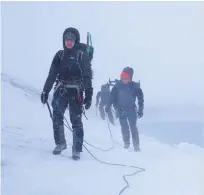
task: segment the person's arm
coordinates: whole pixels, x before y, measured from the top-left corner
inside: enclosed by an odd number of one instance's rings
[[[83,80],[84,84],[83,82],[85,93],[85,100],[84,98],[85,109],[89,109],[91,105],[92,101],[93,92],[92,81],[92,70],[91,66],[92,66],[90,62],[89,57],[87,50],[84,50],[83,53],[81,63],[82,70],[83,76]]]
[[[137,90],[136,95],[137,93],[138,105],[139,109],[138,110],[138,116],[140,119],[143,115],[144,103],[144,95],[142,90],[140,87],[135,90]]]
[[[52,62],[49,72],[49,73],[43,88],[43,92],[44,92],[48,94],[49,94],[49,93],[51,90],[55,81],[56,81],[57,76],[59,72],[60,58],[61,52],[63,51],[58,51],[55,55]]]
[[[99,103],[99,99],[101,98],[101,92],[99,91],[96,96],[96,107],[97,107]]]
[[[116,106],[117,100],[117,88],[115,84],[111,91],[110,96],[109,102],[108,103],[105,109],[107,113],[108,112],[109,112],[111,108],[112,104],[115,108],[117,105]]]

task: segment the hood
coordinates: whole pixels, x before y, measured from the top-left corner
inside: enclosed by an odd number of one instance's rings
[[[79,32],[76,28],[70,27],[66,29],[65,30],[63,34],[63,46],[65,49],[64,39],[64,35],[68,32],[69,32],[73,33],[76,37],[76,44],[79,43],[80,43],[80,36]]]

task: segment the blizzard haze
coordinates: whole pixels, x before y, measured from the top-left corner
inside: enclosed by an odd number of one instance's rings
[[[94,92],[92,107],[86,113],[88,120],[83,117],[84,139],[95,147],[83,143],[96,158],[102,161],[118,164],[133,165],[144,171],[127,178],[130,187],[120,195],[204,195],[204,189],[204,119],[204,29],[204,2],[198,2],[1,2],[2,72],[1,76],[2,88],[2,114],[1,137],[2,159],[1,163],[2,173],[2,194],[7,195],[57,195],[118,195],[125,185],[123,174],[133,174],[133,168],[113,166],[102,164],[97,161],[83,148],[80,161],[74,162],[68,158],[72,153],[72,133],[66,128],[65,132],[68,148],[59,156],[52,155],[54,144],[52,125],[47,108],[40,103],[40,95],[55,53],[62,48],[62,34],[67,27],[76,27],[80,32],[82,42],[86,42],[86,32],[91,31],[95,51],[93,60],[94,80],[93,78]],[[125,66],[131,66],[135,69],[134,80],[140,80],[144,95],[144,117],[138,120],[141,152],[134,153],[132,143],[129,150],[124,150],[119,121],[115,121],[115,126],[111,125],[112,139],[107,125],[107,121],[103,121],[96,113],[95,96],[101,85],[108,81],[108,78],[117,79]],[[65,118],[70,117],[66,111]]]
[[[82,41],[86,43],[86,32],[91,31],[95,50],[93,64],[95,93],[108,78],[119,78],[119,74],[125,66],[131,66],[135,69],[134,79],[141,81],[145,96],[145,105],[153,105],[157,104],[170,105],[179,104],[190,105],[204,105],[204,91],[200,89],[203,88],[204,80],[203,76],[204,70],[204,2],[2,2],[2,71],[11,75],[15,75],[29,83],[37,87],[42,89],[49,70],[50,64],[56,52],[62,48],[62,34],[65,28],[72,26],[77,28],[80,32]]]

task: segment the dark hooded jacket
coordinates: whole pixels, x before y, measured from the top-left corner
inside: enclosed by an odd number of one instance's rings
[[[110,88],[110,87],[107,83],[106,85],[102,85],[101,87],[101,91],[98,92],[96,98],[96,105],[104,106],[108,105],[108,104],[110,100],[110,93],[111,95]],[[99,102],[100,99],[100,104]]]
[[[123,72],[126,72],[130,74],[131,76],[131,80],[128,84],[124,84],[120,81],[117,82],[114,86],[111,91],[111,95],[110,102],[109,106],[113,104],[114,107],[118,109],[123,109],[127,110],[130,109],[135,108],[136,104],[135,102],[137,97],[139,109],[142,110],[143,110],[144,105],[144,101],[143,92],[141,88],[140,87],[140,83],[132,81],[133,74],[134,72],[132,68],[128,67],[127,67],[123,69]]]
[[[63,36],[63,50],[59,50],[55,55],[52,62],[47,79],[46,80],[43,90],[44,92],[49,93],[52,88],[54,83],[57,79],[61,81],[67,81],[82,80],[83,84],[82,82],[83,89],[85,89],[85,93],[89,93],[92,97],[93,92],[92,83],[92,75],[91,62],[87,49],[87,45],[82,43],[80,43],[80,35],[78,30],[74,28],[68,28],[64,31]],[[74,46],[71,50],[65,47],[64,35],[68,32],[72,32],[76,37],[76,41]]]

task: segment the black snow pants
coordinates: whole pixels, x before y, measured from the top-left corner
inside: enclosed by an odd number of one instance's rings
[[[103,104],[99,104],[99,110],[100,116],[104,121],[105,119],[105,113],[104,109],[105,105]]]
[[[73,131],[73,144],[72,149],[77,152],[81,152],[82,150],[83,139],[84,135],[82,119],[82,103],[79,102],[78,94],[76,89],[67,89],[65,92],[63,88],[60,87],[55,91],[52,102],[53,112],[53,124],[54,138],[56,145],[66,144],[66,142],[64,130],[64,115],[67,108],[69,107],[69,113]]]
[[[131,109],[120,109],[118,110],[119,120],[120,122],[122,135],[124,143],[125,144],[129,145],[130,143],[130,132],[131,130],[132,140],[133,146],[138,146],[139,148],[139,137],[137,125],[137,112],[135,108]]]
[[[104,121],[105,119],[105,109],[106,105],[104,104],[99,104],[99,108],[100,116]],[[111,108],[108,113],[107,113],[109,121],[113,124],[114,124],[114,119],[113,114]]]

